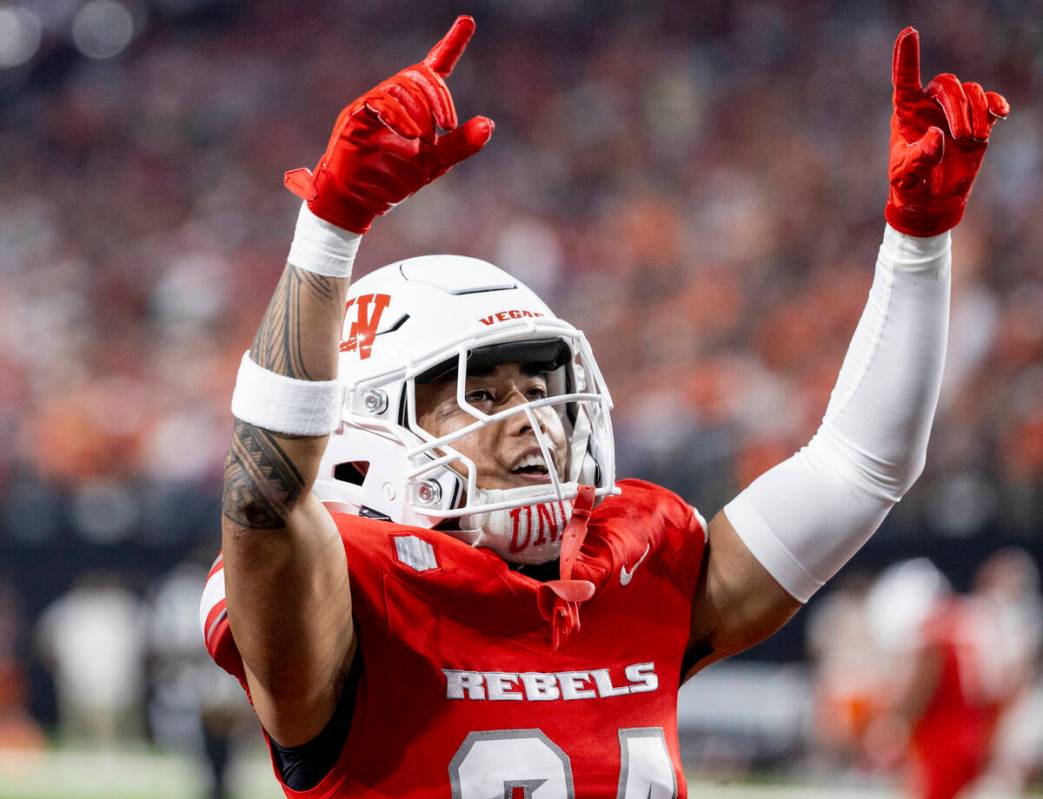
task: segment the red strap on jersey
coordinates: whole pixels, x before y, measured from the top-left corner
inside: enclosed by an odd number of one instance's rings
[[[575,563],[587,531],[587,524],[593,508],[595,497],[595,487],[588,485],[581,485],[573,505],[572,515],[562,535],[560,555],[560,575],[563,580],[571,580]]]
[[[571,579],[576,560],[587,532],[587,525],[595,501],[595,487],[587,485],[581,485],[574,503],[571,517],[562,536],[560,560],[560,579],[546,582],[536,591],[540,613],[552,624],[552,646],[556,651],[567,637],[580,629],[579,606],[594,595],[595,585],[587,580],[575,580]]]

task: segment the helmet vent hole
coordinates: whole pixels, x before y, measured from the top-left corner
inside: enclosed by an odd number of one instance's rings
[[[337,480],[359,486],[362,486],[369,469],[369,462],[365,461],[353,461],[339,464],[335,467],[333,476]]]

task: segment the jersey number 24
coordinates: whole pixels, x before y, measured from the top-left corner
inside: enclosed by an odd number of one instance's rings
[[[538,729],[471,732],[450,762],[449,771],[453,799],[575,799],[575,789],[570,759],[562,749]],[[678,796],[676,776],[667,748],[663,729],[659,727],[619,729],[621,760],[617,799],[674,799]]]

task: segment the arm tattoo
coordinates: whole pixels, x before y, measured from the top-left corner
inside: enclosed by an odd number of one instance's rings
[[[280,529],[284,527],[286,515],[301,494],[304,484],[301,474],[279,443],[279,439],[291,439],[299,437],[276,434],[236,419],[232,442],[226,459],[222,503],[223,514],[232,522],[244,528],[257,529]]]
[[[280,279],[251,347],[251,358],[259,365],[276,373],[299,379],[313,379],[305,367],[302,354],[302,322],[301,303],[302,291],[307,291],[321,301],[336,302],[337,294],[333,279],[288,264]]]

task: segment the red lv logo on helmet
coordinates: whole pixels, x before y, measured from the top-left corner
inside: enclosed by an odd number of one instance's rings
[[[357,311],[356,316],[351,323],[348,338],[340,343],[339,348],[341,352],[349,352],[358,351],[360,359],[367,359],[371,354],[372,346],[382,314],[390,302],[390,296],[385,294],[366,294],[348,300],[345,307],[345,319],[352,310],[353,306]]]

